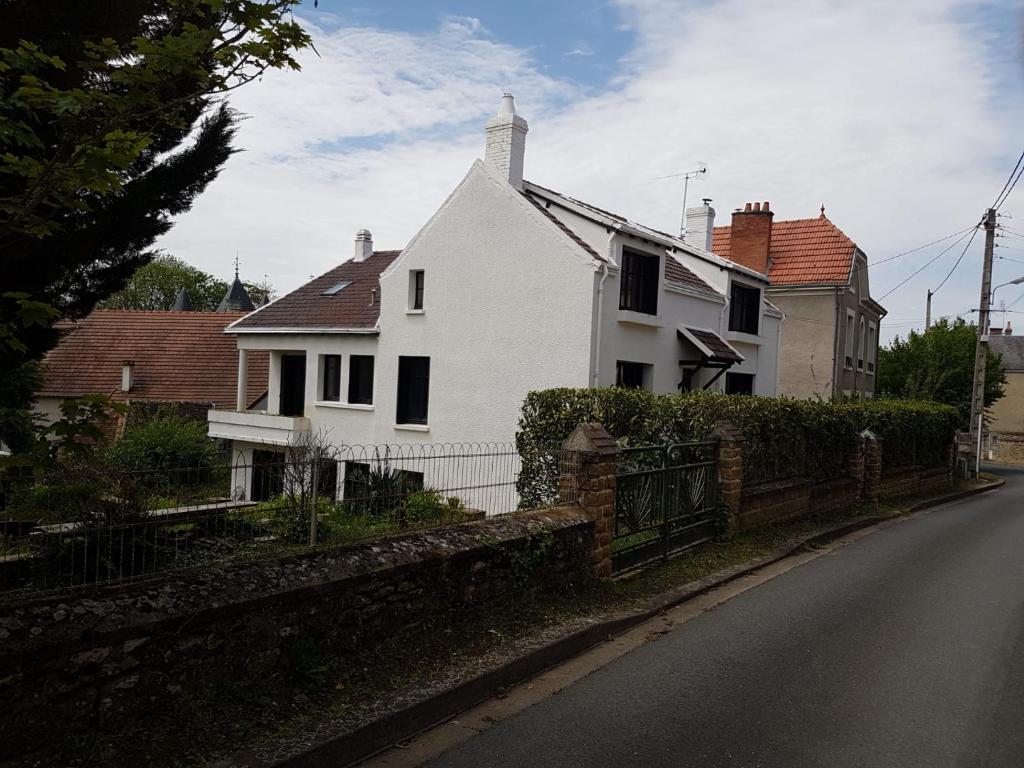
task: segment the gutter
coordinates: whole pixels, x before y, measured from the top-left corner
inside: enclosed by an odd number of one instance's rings
[[[597,388],[599,381],[599,373],[601,346],[601,333],[603,317],[604,284],[609,274],[608,263],[614,263],[614,238],[619,231],[619,227],[612,227],[612,231],[609,237],[607,262],[599,266],[602,274],[596,290],[596,303],[594,341],[594,350],[592,358],[592,365],[590,379],[590,387]]]

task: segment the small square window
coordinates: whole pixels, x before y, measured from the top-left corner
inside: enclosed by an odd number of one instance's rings
[[[730,301],[729,330],[756,335],[759,330],[759,322],[761,310],[761,293],[760,289],[733,282],[731,286]]]
[[[374,357],[365,355],[350,355],[349,375],[348,402],[354,404],[364,404],[368,405],[373,403]]]
[[[340,401],[340,395],[341,355],[323,355],[323,366],[321,395],[323,401]]]
[[[642,363],[623,361],[618,361],[616,369],[616,386],[624,388],[646,389],[650,389],[650,373],[651,365]]]
[[[739,395],[753,395],[754,375],[742,373],[726,373],[725,393]]]

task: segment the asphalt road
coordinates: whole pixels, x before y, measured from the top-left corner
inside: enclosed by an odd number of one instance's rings
[[[617,660],[574,685],[457,746],[429,765],[438,768],[681,766],[1024,766],[1024,471],[999,470],[1009,480],[1005,488],[938,509],[876,532],[744,593]]]

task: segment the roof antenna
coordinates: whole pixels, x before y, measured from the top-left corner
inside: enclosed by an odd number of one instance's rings
[[[688,193],[688,185],[690,180],[699,177],[707,172],[706,164],[698,160],[698,168],[694,170],[655,178],[654,180],[671,179],[684,178],[684,188],[680,229],[680,238],[685,238],[687,232],[686,225],[686,205]]]

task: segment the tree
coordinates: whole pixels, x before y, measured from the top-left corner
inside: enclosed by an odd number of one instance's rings
[[[289,14],[299,0],[107,0],[101,9],[79,0],[6,0],[0,29],[0,270],[4,275],[0,304],[0,377],[27,360],[39,359],[54,342],[53,317],[82,317],[100,300],[120,289],[134,272],[153,258],[149,248],[215,177],[232,152],[236,118],[222,97],[273,68],[299,69],[293,53],[309,44],[309,37]],[[45,322],[37,322],[41,306],[54,308]]]
[[[167,311],[172,309],[178,292],[184,288],[188,293],[195,311],[211,311],[215,309],[227,290],[228,284],[172,255],[161,254],[135,272],[121,290],[97,304],[97,308],[156,311]],[[267,284],[259,285],[243,283],[254,303],[259,304],[267,296],[272,294],[272,288]]]
[[[977,333],[977,326],[958,318],[954,323],[943,317],[924,334],[912,330],[905,340],[897,336],[889,346],[880,348],[877,373],[879,394],[942,402],[958,409],[963,427],[967,426],[970,415]],[[1006,380],[1005,369],[999,355],[989,352],[986,365],[985,407],[989,407],[1003,395]]]

